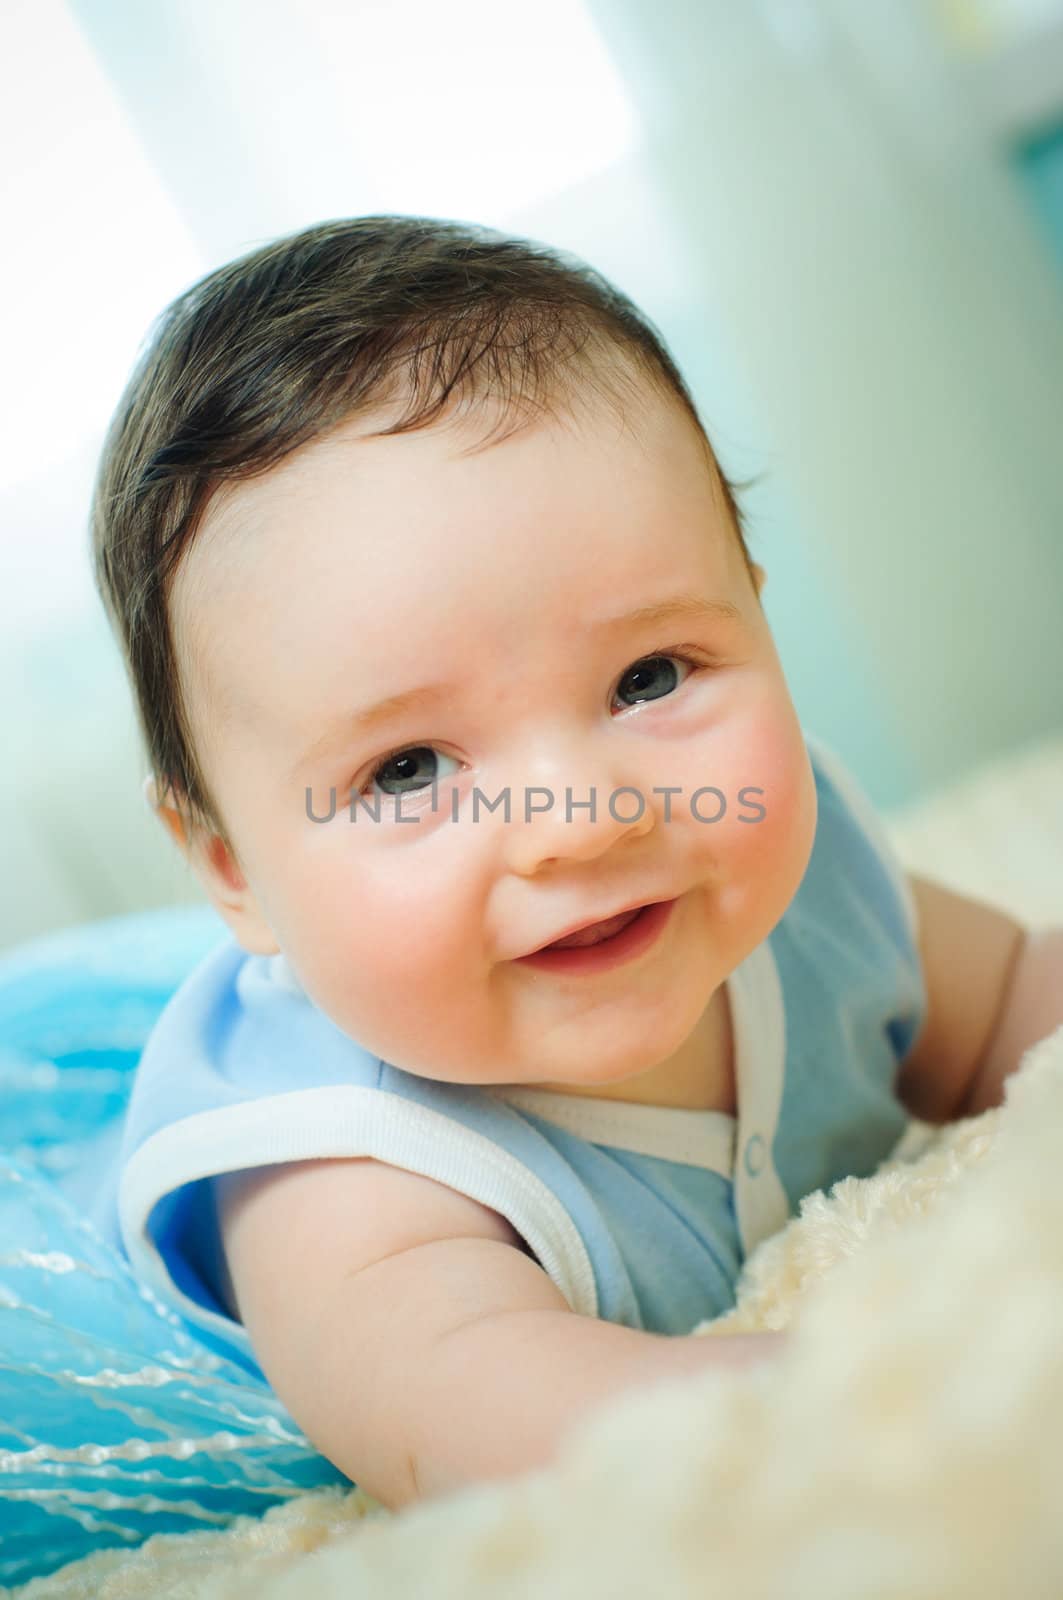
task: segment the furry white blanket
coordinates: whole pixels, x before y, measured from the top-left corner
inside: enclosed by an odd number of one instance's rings
[[[1027,1053],[1001,1108],[938,1132],[916,1124],[895,1158],[867,1180],[848,1179],[803,1201],[801,1215],[749,1258],[734,1313],[698,1332],[791,1326],[793,1342],[776,1364],[660,1384],[624,1398],[581,1425],[551,1469],[391,1515],[360,1490],[314,1494],[218,1532],[155,1537],[134,1553],[102,1552],[17,1591],[23,1600],[393,1600],[406,1596],[439,1600],[585,1600],[589,1597],[685,1600],[717,1593],[760,1600],[1056,1600],[1063,1592],[1063,1034],[1062,1027]],[[941,826],[954,832],[956,811],[946,804]],[[1013,769],[1014,796],[1026,775]]]

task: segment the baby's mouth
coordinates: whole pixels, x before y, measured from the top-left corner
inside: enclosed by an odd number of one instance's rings
[[[647,908],[639,907],[592,925],[542,947],[547,950],[575,948],[580,948],[601,943],[613,937],[637,918]]]

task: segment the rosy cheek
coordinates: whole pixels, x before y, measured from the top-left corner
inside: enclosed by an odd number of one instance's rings
[[[715,783],[728,800],[726,814],[707,831],[733,868],[748,873],[751,880],[778,872],[788,873],[804,847],[810,829],[810,804],[814,811],[814,792],[803,739],[795,720],[788,715],[752,717],[729,732],[725,765],[719,764]],[[699,810],[711,816],[721,803],[710,794],[699,802]]]
[[[790,883],[794,893],[806,867],[815,833],[817,806],[814,779],[803,748],[797,748],[785,764],[781,763],[773,776],[768,793],[762,800],[766,813],[763,823],[753,829],[765,857],[765,870],[773,870]]]
[[[357,957],[363,971],[373,974],[382,988],[432,983],[438,975],[452,972],[470,938],[470,921],[473,911],[468,872],[463,875],[440,858],[437,852],[409,848],[391,850],[386,861],[368,862],[364,858],[343,877],[339,901],[335,884],[329,891],[334,907],[339,946]]]

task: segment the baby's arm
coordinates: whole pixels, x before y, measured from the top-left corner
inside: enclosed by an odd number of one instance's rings
[[[934,881],[915,875],[909,877],[918,912],[920,953],[929,1007],[922,1031],[900,1069],[897,1086],[900,1098],[914,1115],[934,1123],[973,1115],[1002,1103],[1004,1079],[1018,1067],[1025,1051],[1063,1023],[1063,927],[1031,930],[986,903],[957,894]]]
[[[667,1338],[576,1315],[504,1217],[430,1179],[365,1158],[318,1161],[232,1174],[218,1181],[219,1216],[236,1302],[260,1364],[280,1398],[317,1448],[390,1510],[472,1483],[501,1478],[549,1464],[566,1432],[615,1395],[640,1385],[770,1354],[784,1335]]]

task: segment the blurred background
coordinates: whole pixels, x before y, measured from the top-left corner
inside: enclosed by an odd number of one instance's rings
[[[94,470],[109,418],[152,320],[177,293],[224,260],[316,220],[379,210],[451,216],[525,233],[576,252],[607,274],[652,316],[679,362],[727,471],[759,481],[743,498],[751,552],[769,571],[764,602],[803,724],[835,747],[880,807],[896,812],[992,763],[1020,762],[1063,739],[1063,0],[405,0],[7,0],[0,23],[4,191],[2,436],[0,455],[0,662],[8,775],[0,796],[0,947],[89,919],[203,897],[140,793],[146,768],[122,665],[90,578],[87,517]]]

